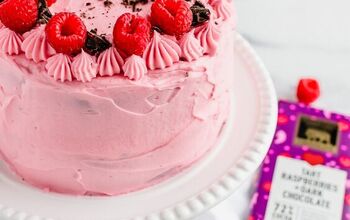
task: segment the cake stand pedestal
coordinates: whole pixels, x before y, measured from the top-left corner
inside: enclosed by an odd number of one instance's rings
[[[263,64],[249,45],[240,35],[235,34],[235,59],[236,65],[234,75],[235,83],[233,89],[232,101],[233,111],[225,129],[222,134],[218,143],[208,155],[191,168],[169,180],[150,188],[129,194],[112,197],[76,197],[43,192],[20,182],[8,171],[4,165],[0,166],[0,220],[11,220],[178,220],[190,219],[215,205],[233,193],[246,180],[254,173],[262,161],[270,145],[275,130],[277,115],[277,102],[273,85],[268,73]]]

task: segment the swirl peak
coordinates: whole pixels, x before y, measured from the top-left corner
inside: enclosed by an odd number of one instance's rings
[[[131,55],[126,61],[123,67],[124,75],[133,80],[139,80],[147,73],[147,69],[145,61],[142,57],[135,55]]]
[[[72,72],[74,77],[79,81],[85,82],[89,82],[94,78],[96,77],[97,73],[97,66],[98,66],[93,56],[90,55],[83,50],[80,54],[75,57],[72,63]]]
[[[231,11],[233,11],[233,9],[232,4],[231,4],[226,0],[213,0],[211,3],[211,5],[215,11],[216,13],[216,17],[221,19],[225,21],[231,17]]]
[[[22,52],[21,47],[23,41],[23,37],[19,34],[5,27],[1,28],[0,29],[0,51],[4,53],[4,54],[13,55],[17,55],[21,53]]]
[[[179,61],[181,52],[181,49],[178,44],[174,40],[169,37],[162,35],[156,31],[155,30],[153,38],[145,50],[143,57],[145,60],[148,68],[152,70],[159,69],[164,69],[164,68],[172,66],[173,64],[174,63]]]
[[[188,33],[184,35],[180,41],[180,45],[182,53],[181,52],[181,57],[188,61],[193,61],[198,59],[203,55],[204,51],[203,47],[201,45],[199,40],[195,38],[194,34],[194,30],[193,30]]]
[[[196,38],[200,41],[201,45],[204,49],[204,53],[206,54],[213,55],[215,54],[218,46],[218,42],[220,38],[220,33],[219,26],[216,21],[210,20],[205,24],[195,29],[195,34]]]
[[[63,82],[68,81],[72,81],[71,62],[71,57],[67,55],[60,53],[50,57],[47,61],[46,68],[49,75],[53,77],[55,80]]]
[[[122,70],[122,67],[124,63],[123,59],[115,47],[111,47],[99,55],[97,63],[98,63],[99,67],[98,72],[100,76],[112,76],[116,74],[120,74]]]
[[[21,47],[24,52],[26,57],[33,60],[37,63],[41,61],[45,61],[50,57],[56,53],[54,49],[50,46],[46,38],[46,36],[44,26],[41,26],[33,30],[26,35]]]

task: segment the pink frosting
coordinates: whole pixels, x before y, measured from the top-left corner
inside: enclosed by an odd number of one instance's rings
[[[204,54],[215,55],[220,35],[219,27],[222,23],[222,20],[226,20],[230,15],[230,3],[225,0],[212,0],[209,2],[205,0],[205,6],[211,10],[213,15],[210,22],[196,28],[194,33],[197,41],[189,34],[180,42],[181,48],[178,44],[177,40],[173,39],[168,36],[162,35],[155,31],[151,41],[144,52],[143,57],[149,70],[164,69],[172,66],[179,61],[181,56],[187,61],[194,61]],[[112,4],[107,8],[100,0],[92,0],[93,7],[88,6],[85,1],[79,0],[74,1],[70,0],[65,0],[57,4],[53,5],[51,9],[54,14],[63,11],[67,11],[74,12],[78,14],[85,14],[81,17],[88,29],[96,29],[99,34],[105,34],[105,36],[111,36],[113,31],[113,24],[118,17],[122,14],[131,10],[126,7],[121,7],[117,4]],[[97,62],[97,74],[101,76],[112,76],[121,73],[124,62],[116,49],[110,48],[99,56]],[[95,72],[89,73],[84,72],[74,73],[78,71],[74,68],[73,73],[77,79],[84,82],[89,81],[95,77]],[[143,9],[137,14],[144,17],[148,16],[152,2],[139,6]],[[221,22],[219,26],[214,20],[214,19]],[[199,47],[197,42],[200,41]]]
[[[98,70],[98,74],[102,76],[113,76],[113,75],[121,73],[122,69],[123,64],[124,66],[124,61],[120,54],[119,53],[116,48],[112,47],[111,47],[99,55],[98,60],[98,64],[99,68]]]
[[[214,146],[227,119],[229,110],[229,90],[232,86],[233,58],[233,36],[232,25],[224,21],[220,27],[223,33],[217,43],[217,53],[213,56],[202,56],[194,62],[174,62],[169,68],[146,71],[146,61],[140,57],[131,57],[124,66],[128,77],[141,80],[130,80],[123,76],[103,77],[96,78],[89,83],[83,83],[73,78],[71,57],[61,54],[54,55],[45,62],[37,63],[27,59],[23,53],[16,56],[0,55],[0,155],[15,172],[27,182],[39,188],[57,192],[78,195],[116,195],[142,189],[166,180],[198,161]],[[77,14],[86,13],[84,21],[88,29],[97,28],[99,33],[111,34],[114,23],[120,14],[130,12],[130,8],[122,7],[116,2],[110,7],[105,7],[102,0],[90,0],[94,7],[88,6],[85,0],[63,0],[52,7],[54,13],[66,10]],[[206,31],[195,35],[205,50],[213,43],[200,36],[214,35],[207,30],[214,27],[206,25]],[[159,35],[165,45],[169,46],[176,51],[178,56],[183,50],[175,45],[175,41]],[[141,16],[147,16],[152,1],[142,6]],[[60,81],[73,81],[68,83],[56,83],[49,75]],[[1,35],[0,39],[8,39],[9,35]],[[19,34],[14,36],[21,39]]]
[[[179,61],[181,53],[181,49],[177,43],[173,40],[160,34],[156,31],[155,30],[153,38],[145,50],[143,56],[146,61],[147,66],[150,70],[161,69],[172,66],[175,63]]]
[[[128,58],[127,59],[123,67],[124,75],[133,80],[139,80],[147,73],[147,69],[146,64],[143,58],[139,56],[135,55],[133,55]]]
[[[195,34],[196,38],[200,41],[201,45],[204,49],[204,53],[206,54],[213,55],[215,54],[218,46],[218,42],[220,38],[220,31],[217,23],[212,19],[205,24],[196,28],[195,30]]]
[[[58,192],[79,195],[93,194],[114,195],[144,188],[168,179],[200,159],[215,143],[222,127],[227,118],[229,101],[228,90],[231,86],[231,80],[233,69],[233,49],[232,32],[228,32],[221,40],[220,47],[228,49],[214,57],[206,56],[198,59],[195,66],[192,62],[180,62],[165,70],[152,71],[144,76],[142,80],[136,81],[127,80],[123,77],[98,77],[90,83],[83,83],[76,81],[67,84],[57,83],[45,75],[46,71],[41,63],[37,64],[26,59],[23,55],[12,57],[4,57],[0,55],[0,85],[3,90],[0,100],[0,151],[10,166],[27,182],[43,189]],[[61,57],[68,65],[60,65],[63,73],[68,72],[70,62],[69,57],[59,54],[49,58],[48,63],[52,63]]]
[[[97,64],[94,57],[90,55],[83,50],[82,51],[82,52],[74,58],[74,59],[71,66],[73,75],[78,81],[86,82],[90,82],[92,79],[96,77],[98,69],[97,68]]]
[[[21,53],[22,52],[21,47],[23,41],[23,37],[15,32],[7,28],[1,28],[0,31],[0,48],[2,53],[10,55],[17,55]]]
[[[67,55],[60,53],[53,56],[48,59],[45,68],[46,66],[47,73],[55,79],[55,80],[63,82],[68,81],[72,81],[71,61],[71,57]]]
[[[109,7],[105,7],[104,0],[90,0],[89,2],[92,4],[86,4],[88,1],[86,0],[58,0],[56,4],[52,5],[50,8],[53,14],[65,11],[73,12],[79,16],[83,12],[85,16],[81,17],[88,30],[97,29],[98,34],[112,34],[114,25],[118,17],[125,13],[129,13],[133,10],[129,7],[125,7],[119,3],[121,2],[116,0],[110,1],[114,4],[109,5]],[[152,1],[147,2],[149,3],[143,4],[138,4],[136,8],[142,8],[142,10],[137,12],[138,15],[145,17],[149,14],[150,8]]]
[[[201,45],[199,40],[195,38],[194,34],[194,30],[191,31],[183,36],[180,41],[181,53],[181,57],[188,61],[193,61],[199,59],[204,54],[204,50],[202,46]]]
[[[37,63],[41,61],[45,61],[50,57],[56,53],[54,49],[50,46],[46,38],[45,30],[45,26],[41,26],[37,28],[36,28],[26,35],[21,47],[24,52],[26,57],[33,60]]]
[[[231,15],[233,8],[232,2],[230,3],[226,0],[213,0],[211,3],[211,5],[215,11],[218,19],[219,18],[220,18],[224,20],[224,21],[232,17]]]

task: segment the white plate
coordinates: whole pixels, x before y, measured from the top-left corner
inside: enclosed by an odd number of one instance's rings
[[[165,182],[148,189],[125,195],[113,197],[76,197],[42,192],[18,181],[2,165],[0,169],[0,219],[11,220],[120,220],[166,220],[189,219],[195,216],[218,203],[227,197],[258,168],[270,145],[275,130],[277,114],[277,102],[273,85],[268,73],[260,60],[249,45],[238,33],[235,37],[236,55],[235,85],[233,91],[233,105],[234,111],[228,124],[217,146],[202,160],[190,169]]]

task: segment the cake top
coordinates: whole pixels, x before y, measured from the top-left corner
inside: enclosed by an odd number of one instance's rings
[[[131,80],[139,80],[151,71],[164,69],[183,62],[193,62],[204,56],[210,56],[215,55],[221,33],[222,25],[234,25],[232,2],[228,0],[212,0],[208,1],[190,0],[158,0],[152,1],[144,0],[4,0],[0,2],[0,47],[2,52],[1,56],[20,56],[24,54],[27,59],[38,64],[44,62],[48,75],[61,82],[74,81],[89,82],[94,78],[104,76],[112,76],[122,74]]]
[[[115,24],[117,19],[122,15],[126,13],[130,13],[138,15],[142,17],[147,17],[150,10],[151,2],[148,2],[148,0],[143,0],[139,2],[136,0],[129,1],[125,0],[112,1],[108,0],[74,1],[65,0],[58,4],[54,4],[50,7],[50,11],[54,14],[65,11],[72,12],[79,16],[82,20],[86,26],[87,30],[95,30],[100,35],[107,35],[112,33]]]

